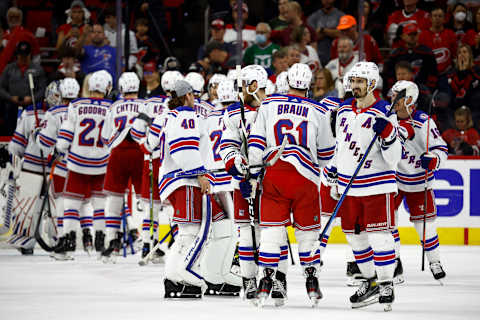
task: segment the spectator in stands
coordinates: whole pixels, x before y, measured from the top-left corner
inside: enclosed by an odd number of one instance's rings
[[[454,95],[453,107],[456,108],[463,105],[478,106],[478,102],[480,97],[480,67],[475,65],[473,59],[473,54],[471,48],[466,44],[461,44],[458,48],[454,72],[450,76],[449,82]],[[480,107],[476,107],[474,110],[475,113],[480,111]]]
[[[38,42],[34,35],[28,30],[22,26],[23,13],[18,7],[11,7],[7,12],[7,19],[8,29],[4,31],[2,38],[1,45],[3,49],[0,55],[0,73],[2,72],[8,63],[10,63],[15,56],[15,52],[17,47],[20,42],[28,42],[31,48],[32,60],[36,63],[40,63],[40,50]]]
[[[274,52],[272,56],[272,66],[269,70],[268,68],[267,71],[269,75],[269,79],[274,83],[276,82],[276,78],[281,72],[286,71],[287,71],[289,67],[288,62],[288,54],[287,49],[283,48],[281,48],[281,49]]]
[[[293,45],[286,47],[287,53],[287,58],[288,68],[289,68],[294,64],[296,63],[300,63],[301,55],[301,54],[297,46]]]
[[[467,15],[468,11],[466,6],[463,3],[459,2],[455,4],[452,14],[452,18],[450,22],[447,27],[451,29],[455,32],[457,40],[457,44],[460,45],[460,43],[464,42],[470,45],[474,45],[473,44],[474,39],[470,39],[466,38],[466,34],[472,29],[474,28],[473,24],[467,20]]]
[[[474,28],[467,31],[466,36],[465,34],[464,42],[468,44],[472,47],[473,54],[475,63],[480,65],[480,7],[476,12],[474,16]]]
[[[243,61],[244,65],[258,64],[262,66],[267,69],[271,67],[272,63],[272,54],[281,48],[278,45],[271,42],[270,38],[271,30],[270,26],[266,23],[260,22],[256,27],[256,39],[254,44],[247,48],[243,57]]]
[[[58,36],[56,46],[57,51],[66,41],[66,45],[73,47],[78,40],[83,30],[85,24],[87,23],[90,16],[90,12],[86,8],[83,2],[79,0],[76,0],[72,2],[69,10],[67,10],[67,23],[62,25],[58,27],[56,31]]]
[[[95,71],[104,70],[108,71],[115,80],[116,60],[116,49],[106,43],[109,43],[105,36],[103,26],[99,24],[94,24],[92,29],[90,26],[86,25],[83,33],[75,46],[81,65],[81,69],[83,73],[88,74]],[[87,38],[91,38],[91,45],[84,45]]]
[[[16,61],[7,65],[0,77],[0,98],[3,102],[3,109],[1,112],[4,122],[0,127],[0,135],[12,135],[15,130],[18,110],[18,106],[26,107],[32,104],[32,98],[30,94],[30,89],[29,85],[28,74],[32,73],[35,85],[34,97],[36,102],[42,101],[43,96],[46,86],[46,78],[43,69],[39,64],[32,62],[32,49],[30,43],[23,41],[17,44],[16,55]]]
[[[137,56],[137,61],[145,61],[158,60],[160,57],[160,52],[154,41],[150,38],[149,34],[149,24],[148,19],[142,18],[136,19],[135,26],[136,32],[135,34],[137,42],[138,49]]]
[[[330,50],[332,41],[338,37],[341,33],[336,28],[338,25],[340,18],[346,14],[334,7],[335,0],[322,0],[322,8],[318,10],[309,16],[307,22],[316,30],[317,40],[317,51],[322,65],[327,64],[330,60]]]
[[[311,42],[310,32],[309,29],[302,25],[293,29],[291,36],[293,42],[297,47],[301,54],[300,58],[300,62],[308,65],[314,74],[318,69],[322,67],[316,49],[309,45]]]
[[[198,61],[206,72],[207,77],[212,74],[219,73],[226,74],[228,68],[235,66],[235,61],[228,53],[224,48],[221,43],[214,41],[210,41],[206,47],[206,57],[203,59]]]
[[[381,54],[378,46],[376,42],[370,35],[365,32],[363,35],[363,46],[364,52],[360,54],[360,38],[359,34],[357,30],[357,21],[353,16],[349,15],[343,15],[340,19],[337,29],[344,35],[348,37],[353,41],[354,45],[354,51],[358,52],[360,58],[360,55],[363,57],[359,60],[363,60],[370,61],[376,63],[382,72],[383,66],[383,58]],[[338,39],[335,39],[332,44],[330,54],[331,59],[336,59],[338,50],[337,49]]]
[[[291,36],[293,29],[300,26],[304,26],[309,29],[311,36],[311,42],[316,42],[316,34],[314,29],[306,23],[303,19],[303,12],[301,7],[299,3],[295,1],[291,1],[287,3],[287,9],[286,18],[289,25],[282,30],[278,31],[272,31],[272,41],[282,46],[287,46],[291,44]]]
[[[417,24],[412,23],[403,27],[402,38],[405,44],[404,46],[394,49],[385,65],[385,74],[388,88],[392,87],[394,83],[394,67],[398,61],[407,61],[411,63],[415,76],[415,82],[418,84],[423,84],[429,87],[430,89],[435,90],[437,85],[438,75],[435,57],[431,49],[418,43],[419,32]]]
[[[384,13],[389,9],[387,5],[391,2],[382,2],[378,1],[364,0],[364,14],[362,18],[364,19],[364,30],[374,38],[377,43],[379,47],[385,46],[385,38],[384,29],[388,18],[388,14]],[[358,21],[362,21],[358,17],[358,13],[354,15]],[[388,11],[389,14],[391,11]]]
[[[144,83],[142,82],[140,86],[139,93],[139,98],[145,99],[150,97],[164,95],[164,93],[161,87],[160,78],[156,63],[153,60],[144,64],[143,69],[143,77]]]
[[[224,42],[224,36],[226,31],[225,28],[225,24],[223,20],[219,19],[216,19],[211,22],[210,26],[211,40],[215,41],[221,44],[225,50],[232,56],[235,55],[235,50],[236,50],[235,46],[233,42]],[[201,60],[205,58],[206,54],[206,45],[202,45],[199,49],[197,55],[197,60]]]
[[[442,133],[443,139],[448,143],[449,153],[457,155],[479,155],[480,141],[480,136],[477,130],[473,129],[473,122],[470,109],[466,106],[462,106],[455,111],[455,129],[449,129]]]
[[[111,47],[117,48],[116,42],[117,32],[117,26],[116,13],[115,8],[107,8],[105,11],[105,18],[104,31],[105,35],[108,40]],[[129,34],[129,51],[128,64],[127,69],[132,69],[135,65],[137,61],[137,56],[138,50],[137,41],[134,33],[132,30],[128,30]],[[124,43],[126,28],[125,24],[122,23],[121,30],[122,47],[117,49],[121,50],[122,60],[124,59],[125,49],[124,50],[125,45]]]
[[[436,7],[430,12],[431,26],[429,29],[422,30],[419,37],[419,43],[431,48],[435,55],[437,64],[437,68],[439,76],[439,85],[448,86],[446,74],[451,71],[453,58],[457,50],[457,46],[455,34],[452,30],[444,27],[445,21],[445,11],[440,7]]]
[[[75,78],[80,85],[83,81],[85,74],[81,71],[81,67],[80,63],[76,57],[76,51],[71,47],[67,47],[61,54],[61,62],[57,70],[53,75],[49,77],[49,83],[50,81],[63,79],[68,77]]]
[[[273,19],[269,21],[269,26],[270,24],[271,29],[277,31],[285,29],[288,25],[287,19],[286,16],[288,8],[287,7],[289,0],[278,0],[278,9],[279,15]]]
[[[333,59],[327,64],[325,68],[329,70],[336,89],[340,97],[344,97],[343,79],[345,74],[359,61],[358,52],[354,52],[354,47],[352,39],[343,35],[342,37],[338,38],[337,54],[337,58]]]
[[[409,24],[415,24],[419,30],[424,30],[430,27],[429,13],[417,8],[418,0],[403,0],[404,9],[394,11],[388,18],[388,21],[385,29],[386,33],[395,33],[399,26],[403,27]]]
[[[237,33],[238,25],[241,21],[243,27],[242,32],[242,42],[243,40],[242,49],[244,50],[255,42],[256,33],[255,30],[256,30],[254,26],[246,24],[248,17],[248,6],[244,1],[242,4],[242,16],[238,18],[238,8],[236,2],[232,8],[232,15],[234,23],[233,25],[231,24],[226,25],[226,28],[224,36],[224,41],[228,43],[236,43],[237,39]]]
[[[314,82],[313,87],[313,99],[319,101],[326,97],[338,97],[338,92],[335,87],[335,84],[332,78],[332,74],[330,72],[327,68],[321,68],[315,72]]]

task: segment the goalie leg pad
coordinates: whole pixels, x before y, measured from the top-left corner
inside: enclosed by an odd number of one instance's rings
[[[242,277],[250,279],[256,277],[258,271],[258,267],[255,263],[254,258],[254,252],[258,248],[254,248],[253,245],[251,232],[251,228],[250,224],[243,223],[238,225],[239,233],[239,256],[240,270]],[[260,232],[258,230],[258,225],[255,228],[257,242],[257,246]]]
[[[201,266],[201,273],[205,280],[210,283],[219,285],[225,283],[238,287],[242,285],[242,280],[240,276],[231,272],[232,263],[236,248],[237,240],[235,229],[231,220],[229,219],[223,219],[212,224],[212,236],[206,248],[200,264]]]

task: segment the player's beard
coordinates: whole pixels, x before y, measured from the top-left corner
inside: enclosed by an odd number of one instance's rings
[[[363,90],[359,88],[356,88],[352,90],[353,94],[356,99],[360,99],[365,97],[367,94],[366,89],[364,93]]]

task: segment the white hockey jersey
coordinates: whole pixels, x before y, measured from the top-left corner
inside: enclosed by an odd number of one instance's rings
[[[413,139],[409,139],[403,142],[401,159],[399,162],[396,176],[399,190],[410,192],[416,192],[423,191],[425,186],[425,171],[421,166],[420,156],[426,151],[426,147],[427,135],[429,133],[429,152],[434,153],[438,156],[439,162],[438,167],[444,163],[448,156],[448,148],[433,120],[425,113],[419,110],[415,110],[412,114],[411,119],[400,121],[407,121],[413,126],[415,134]],[[428,189],[432,188],[434,177],[434,171],[428,171]],[[427,134],[428,123],[430,121],[430,130]]]
[[[289,139],[280,159],[293,165],[301,175],[318,185],[320,181],[320,167],[324,167],[333,156],[335,147],[335,140],[331,131],[329,110],[316,101],[297,96],[274,94],[265,99],[259,109],[257,117],[248,140],[250,165],[259,165],[271,159],[277,152],[284,139]]]
[[[45,124],[44,117],[45,119],[45,112],[42,103],[37,103],[37,107],[38,125],[35,113],[35,109],[32,105],[23,110],[19,116],[14,134],[8,146],[9,152],[24,159],[23,162],[22,169],[23,169],[39,173],[43,173],[42,163],[46,166],[48,165],[47,158],[47,154],[43,154],[43,159],[42,159],[39,145],[36,142],[32,135],[37,127],[43,127]]]
[[[206,169],[210,170],[221,169],[225,169],[225,164],[220,155],[220,147],[224,126],[223,119],[224,121],[224,115],[226,110],[219,110],[210,112],[208,118],[202,121],[201,120],[202,129],[204,132],[200,145],[202,154]],[[212,186],[212,193],[227,191],[232,191],[233,189],[231,183],[232,177],[226,172],[217,172],[206,175]]]
[[[242,124],[241,104],[237,102],[229,106],[224,114],[224,128],[220,144],[220,155],[224,162],[226,157],[232,151],[241,153],[246,156],[247,154],[246,145],[242,146],[243,142]],[[244,113],[246,134],[249,135],[252,126],[257,116],[258,109],[245,104]],[[240,177],[233,177],[232,182],[232,187],[239,190],[239,183],[241,179]]]
[[[146,100],[142,106],[139,111],[139,115],[143,114],[153,120],[157,117],[161,117],[165,118],[168,111],[168,102],[170,98],[165,96],[155,96]],[[134,139],[139,143],[144,143],[149,131],[152,127],[149,126],[146,120],[141,118],[137,116],[134,120],[132,125],[132,129],[135,133]],[[152,159],[160,158],[160,152],[158,148],[153,151],[152,155]],[[145,159],[147,161],[149,156],[145,155]],[[159,128],[157,131],[160,132]]]
[[[193,108],[186,106],[182,106],[168,112],[163,129],[160,124],[159,141],[160,153],[159,190],[161,200],[164,202],[173,191],[182,186],[195,186],[200,187],[196,177],[184,178],[169,178],[164,175],[193,170],[205,170],[204,162],[200,153],[200,148],[201,130],[199,126],[199,120]],[[156,147],[154,145],[149,146]]]
[[[215,105],[207,101],[198,99],[195,99],[194,107],[196,114],[200,117],[204,119],[206,119],[210,113],[211,112],[215,109]]]
[[[102,129],[109,109],[111,105],[111,101],[106,99],[84,98],[80,98],[72,101],[69,106],[67,119],[62,124],[58,135],[57,148],[60,152],[68,153],[67,162],[67,169],[76,172],[89,175],[97,175],[105,173],[109,157],[109,150],[104,144],[101,138]]]
[[[112,104],[108,111],[102,131],[102,138],[104,143],[106,143],[109,148],[112,149],[119,145],[126,138],[128,134],[136,141],[139,141],[142,137],[142,133],[135,130],[132,125],[135,119],[144,105],[145,101],[141,99],[119,99]]]
[[[62,123],[67,118],[68,112],[67,114],[68,108],[66,105],[60,105],[49,109],[46,113],[45,118],[45,126],[42,128],[37,137],[37,142],[40,147],[43,151],[45,155],[51,154],[54,150],[57,141],[57,137]],[[61,160],[55,165],[54,174],[59,176],[66,177],[67,173],[67,165],[66,158],[64,155]]]
[[[369,107],[361,109],[356,108],[356,99],[349,99],[340,104],[336,119],[336,136],[337,144],[333,165],[337,168],[338,178],[338,192],[342,193],[349,182],[366,150],[375,135],[373,127],[376,117],[385,117],[390,107],[389,103],[383,100],[378,100]],[[387,145],[381,138],[377,139],[351,187],[348,193],[349,196],[363,196],[397,192],[396,173],[397,164],[401,156],[401,142],[397,135],[397,116],[392,113],[388,118],[394,129],[387,141],[391,143]]]

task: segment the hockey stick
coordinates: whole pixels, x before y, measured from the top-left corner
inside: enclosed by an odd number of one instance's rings
[[[50,209],[49,200],[49,196],[48,191],[53,180],[53,178],[49,179],[48,179],[45,190],[42,190],[42,194],[41,197],[43,196],[42,202],[38,216],[34,234],[35,240],[37,241],[41,248],[47,252],[52,252],[54,248],[49,246],[43,239],[41,236],[40,231],[40,227],[44,209],[46,204],[48,203],[49,211]],[[52,172],[52,175],[55,167],[55,161],[53,166],[52,164],[51,174]]]
[[[423,227],[423,231],[422,254],[421,271],[425,271],[425,252],[426,230],[426,220],[428,200],[428,169],[425,170],[424,189],[424,204]],[[429,113],[427,119],[427,128],[426,149],[426,153],[430,152],[429,151],[430,121],[430,115],[432,112],[432,108],[435,103],[435,98],[438,91],[437,89],[432,96],[431,102],[429,106]]]
[[[293,252],[291,247],[291,243],[289,237],[287,229],[285,229],[286,234],[286,238],[289,252],[291,260],[291,264],[294,265],[295,265],[295,262],[293,256]]]
[[[333,212],[328,221],[319,238],[320,243],[321,242],[325,234],[329,228],[337,214],[347,194],[359,172],[370,152],[378,137],[378,134],[375,134],[374,138],[372,139],[365,152],[354,172],[352,176],[343,193],[337,203]],[[398,101],[406,96],[406,89],[402,89],[397,95],[392,103],[390,108],[386,114],[387,118],[393,113],[394,107]]]
[[[150,216],[150,237],[152,241],[154,233],[153,208],[153,186],[154,182],[153,173],[153,164],[152,155],[150,155],[149,158],[149,179],[150,177],[149,194]]]
[[[155,251],[160,248],[160,246],[172,233],[175,227],[176,226],[172,227],[171,227],[167,233],[150,251],[146,256],[139,261],[139,265],[142,266],[146,265]]]

